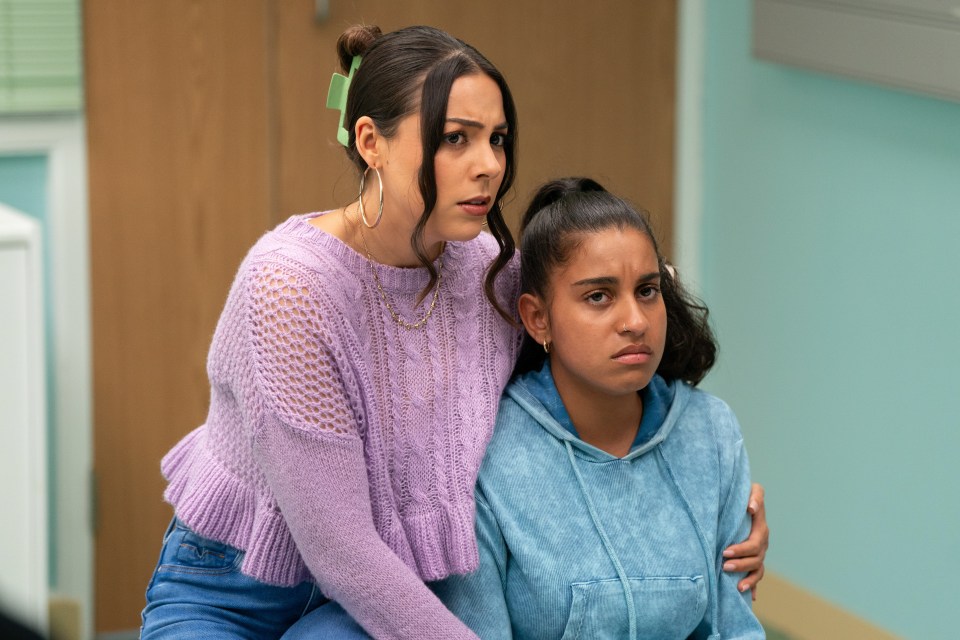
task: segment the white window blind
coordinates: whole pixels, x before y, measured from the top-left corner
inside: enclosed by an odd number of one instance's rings
[[[82,73],[80,11],[79,0],[0,0],[0,114],[74,112],[82,109]]]

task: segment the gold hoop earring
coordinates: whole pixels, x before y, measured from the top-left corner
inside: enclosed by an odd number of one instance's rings
[[[546,354],[550,354],[550,343],[548,340],[544,339],[543,343],[543,347]]]
[[[384,198],[383,197],[383,186],[382,179],[377,168],[368,165],[361,177],[358,202],[359,202],[359,211],[362,222],[367,228],[372,229],[378,226],[382,218]],[[364,190],[365,180],[367,173],[372,167],[377,175],[379,186],[379,208],[376,220],[371,226],[366,217],[362,198]]]

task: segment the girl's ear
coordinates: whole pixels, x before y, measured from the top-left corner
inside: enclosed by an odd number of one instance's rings
[[[518,303],[518,309],[521,320],[528,334],[538,343],[551,342],[548,311],[545,303],[539,297],[529,293],[525,293],[520,296]]]
[[[368,116],[363,116],[357,119],[355,126],[355,143],[358,152],[368,166],[377,168],[381,166],[382,147],[385,142],[385,140],[378,130],[373,120]]]

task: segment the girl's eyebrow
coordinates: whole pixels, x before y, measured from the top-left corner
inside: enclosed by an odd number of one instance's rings
[[[605,277],[587,278],[573,283],[572,286],[590,286],[615,285],[619,283],[619,279],[611,276],[603,276]],[[638,281],[652,281],[660,279],[660,272],[652,272],[638,277]]]
[[[619,279],[615,277],[597,277],[595,278],[589,278],[577,281],[572,284],[572,286],[588,286],[611,285],[618,285]]]
[[[483,128],[484,124],[480,122],[472,120],[461,118],[450,117],[446,118],[446,122],[450,122],[470,127],[479,128]],[[504,129],[508,128],[508,123],[505,121],[493,127],[495,129]]]

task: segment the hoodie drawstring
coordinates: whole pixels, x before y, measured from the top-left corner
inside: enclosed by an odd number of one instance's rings
[[[605,531],[600,522],[596,510],[587,490],[582,476],[576,464],[572,446],[569,440],[564,440],[568,456],[582,494],[586,502],[591,519],[615,568],[623,589],[626,600],[629,626],[629,636],[630,640],[636,640],[636,616],[634,600],[630,585],[622,565]]]

